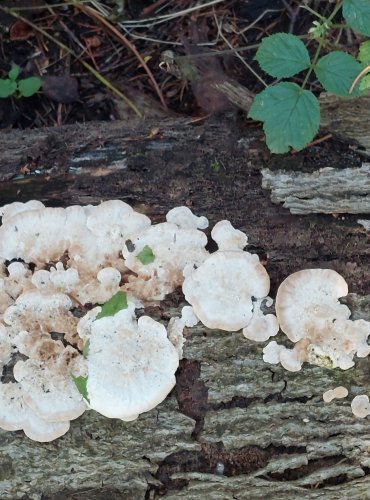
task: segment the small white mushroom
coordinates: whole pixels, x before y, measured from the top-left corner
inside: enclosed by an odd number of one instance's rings
[[[219,250],[223,251],[232,250],[242,250],[246,246],[248,242],[248,238],[246,234],[241,231],[234,228],[228,220],[224,220],[216,223],[211,233],[212,239],[217,243]]]
[[[172,208],[167,214],[166,217],[167,222],[175,224],[180,228],[185,229],[200,229],[202,230],[207,228],[209,223],[207,218],[203,216],[199,217],[192,213],[192,212],[188,207],[184,206]]]
[[[348,396],[348,389],[342,386],[339,386],[335,388],[330,390],[329,390],[324,393],[323,394],[323,399],[326,403],[330,402],[334,399],[340,399],[344,398]]]
[[[278,321],[275,315],[271,314],[264,315],[261,309],[262,304],[264,301],[264,299],[259,299],[253,302],[253,314],[252,318],[246,327],[243,328],[243,335],[248,339],[259,342],[263,342],[267,340],[271,337],[277,335],[279,330],[279,326]]]
[[[360,418],[364,418],[370,414],[370,408],[369,397],[366,395],[358,395],[352,400],[351,407],[353,413],[356,417]]]
[[[299,358],[298,353],[293,349],[288,349],[284,346],[280,345],[275,341],[271,341],[263,350],[263,359],[266,363],[275,364],[281,363],[284,368],[289,371],[294,372],[299,371],[302,366],[302,362]]]

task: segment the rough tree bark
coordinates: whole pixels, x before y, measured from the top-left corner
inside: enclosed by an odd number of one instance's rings
[[[190,331],[174,390],[160,406],[131,423],[107,419],[90,410],[72,424],[70,432],[55,442],[44,444],[32,442],[20,432],[0,432],[0,498],[5,499],[151,499],[163,495],[167,498],[246,499],[262,498],[287,499],[301,497],[333,499],[370,498],[370,431],[368,419],[357,420],[350,410],[350,397],[370,392],[369,359],[363,359],[352,369],[344,371],[308,366],[296,374],[262,362],[262,345],[248,341],[239,333],[232,334],[196,327]],[[361,167],[363,157],[341,140],[330,140],[300,153],[273,158],[266,152],[260,132],[229,120],[195,125],[186,120],[131,125],[120,123],[100,123],[34,131],[26,133],[10,131],[0,135],[0,204],[37,198],[51,206],[94,203],[118,197],[157,221],[162,221],[167,210],[175,206],[186,204],[198,214],[207,216],[212,224],[226,218],[249,235],[249,250],[262,256],[271,277],[271,296],[275,296],[278,284],[291,272],[308,267],[327,267],[339,271],[348,281],[351,293],[346,300],[355,318],[370,320],[370,234],[356,221],[369,213],[369,192],[361,215],[344,213],[332,214],[292,215],[288,209],[272,203],[269,190],[262,190],[261,168],[314,173],[322,167],[347,168],[355,192],[363,181],[355,177]],[[180,306],[183,300],[180,292],[171,295],[160,308],[154,308],[149,312],[165,322]],[[349,398],[324,404],[322,392],[339,385],[349,387]],[[329,195],[339,204],[348,193],[339,190]]]

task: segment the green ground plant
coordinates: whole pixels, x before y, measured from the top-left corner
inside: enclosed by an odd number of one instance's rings
[[[19,98],[26,97],[30,97],[37,93],[42,86],[42,82],[41,78],[35,76],[19,79],[18,78],[20,74],[20,69],[18,65],[13,65],[11,69],[8,73],[8,77],[5,79],[0,79],[0,98],[7,98],[13,96]]]
[[[306,70],[306,74],[301,85],[291,81],[279,81],[269,86],[255,97],[248,116],[253,119],[262,121],[268,147],[274,153],[287,153],[291,148],[300,150],[310,143],[318,131],[320,123],[320,104],[314,93],[306,88],[313,71],[323,88],[336,96],[349,98],[359,96],[370,87],[370,39],[361,44],[357,58],[346,52],[334,50],[322,56],[323,51],[328,45],[328,34],[338,28],[333,21],[341,9],[347,26],[361,35],[370,36],[370,0],[344,0],[336,3],[328,17],[324,17],[312,9],[306,4],[302,6],[318,18],[309,31],[309,35],[318,43],[312,60],[303,41],[293,34],[279,33],[264,38],[255,57],[262,70],[271,76],[280,80],[290,78]]]

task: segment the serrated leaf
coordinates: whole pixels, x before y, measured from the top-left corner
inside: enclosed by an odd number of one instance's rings
[[[42,80],[38,77],[31,77],[20,80],[18,83],[18,89],[22,97],[30,97],[32,96],[41,88],[42,84]]]
[[[359,48],[359,52],[357,58],[364,67],[368,65],[370,65],[370,40],[368,40],[360,44]]]
[[[359,62],[352,56],[346,53],[338,51],[334,51],[319,59],[319,60],[315,68],[315,73],[323,87],[329,92],[337,96],[346,97],[356,96],[361,95],[357,86],[350,95],[349,92],[352,83],[360,72],[362,68]]]
[[[147,244],[136,256],[139,261],[144,265],[147,265],[151,263],[155,260],[155,256],[152,250]]]
[[[266,136],[266,141],[269,148],[273,153],[284,153],[289,151],[289,148],[301,149],[310,142],[318,130],[320,122],[320,112],[319,103],[315,96],[309,90],[304,90],[295,83],[286,82],[282,82],[266,89],[256,96],[252,105],[249,111],[249,117],[264,122],[264,129]]]
[[[15,65],[13,65],[11,69],[8,73],[8,78],[13,81],[15,81],[18,77],[20,73],[20,69],[19,66]]]
[[[365,75],[360,81],[359,87],[360,91],[365,91],[370,89],[370,74]]]
[[[2,80],[4,79],[0,79],[0,98],[6,98],[12,95],[16,92],[17,86],[16,82],[13,81],[8,79]]]
[[[113,295],[109,301],[102,305],[102,310],[98,314],[95,319],[97,320],[106,317],[113,316],[121,310],[128,308],[127,296],[125,292],[120,291]]]
[[[72,378],[75,384],[77,389],[82,396],[86,400],[90,403],[90,402],[88,395],[87,386],[88,377],[78,376],[76,377],[72,375]]]
[[[264,71],[273,77],[282,78],[290,77],[309,67],[310,65],[310,59],[309,54],[303,42],[294,35],[285,33],[279,33],[264,38],[256,54],[255,58]]]
[[[343,15],[346,21],[351,27],[355,31],[361,34],[365,35],[370,36],[370,0],[344,0],[342,9]]]
[[[88,357],[90,346],[90,341],[89,339],[84,343],[82,353],[84,358],[86,359]]]

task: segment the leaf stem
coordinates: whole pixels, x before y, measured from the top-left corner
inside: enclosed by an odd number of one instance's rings
[[[316,65],[320,55],[322,49],[326,41],[326,37],[320,37],[318,45],[313,59],[301,87],[303,90],[307,84],[309,78]],[[322,19],[323,23],[327,24],[329,27],[331,22],[336,15],[342,7],[342,1],[339,1],[328,18]],[[307,8],[307,6],[304,7]]]

